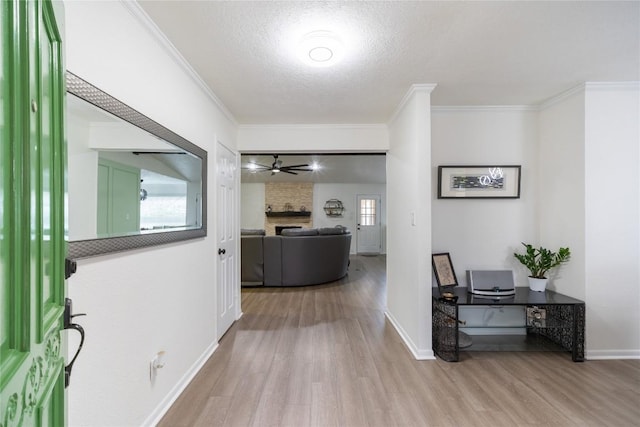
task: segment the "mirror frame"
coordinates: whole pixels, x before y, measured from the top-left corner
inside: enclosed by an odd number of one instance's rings
[[[199,147],[106,93],[67,70],[66,75],[66,88],[67,92],[129,123],[202,159],[201,190],[201,197],[202,223],[200,228],[185,230],[156,232],[152,233],[91,239],[68,242],[67,259],[77,259],[119,252],[205,237],[207,233],[207,152]]]

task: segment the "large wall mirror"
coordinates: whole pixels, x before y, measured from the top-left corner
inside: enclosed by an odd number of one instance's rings
[[[202,237],[206,236],[207,152],[68,71],[66,75],[67,91],[68,203],[68,235],[69,245],[68,258],[76,259]]]

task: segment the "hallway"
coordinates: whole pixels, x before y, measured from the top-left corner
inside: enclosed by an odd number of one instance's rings
[[[385,257],[352,256],[348,277],[331,284],[299,288],[243,288],[242,294],[243,317],[235,323],[222,339],[217,350],[159,424],[163,427],[194,426],[436,426],[590,425],[631,426],[640,418],[640,361],[620,360],[573,363],[568,353],[463,353],[460,363],[448,363],[440,360],[416,361],[384,315],[386,288]]]

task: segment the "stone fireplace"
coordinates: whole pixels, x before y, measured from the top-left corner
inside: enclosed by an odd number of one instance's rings
[[[309,182],[302,183],[265,183],[265,224],[264,228],[267,235],[276,235],[276,226],[295,226],[309,228],[313,226],[313,222],[311,214],[313,207],[313,183]],[[269,206],[271,210],[269,213]]]

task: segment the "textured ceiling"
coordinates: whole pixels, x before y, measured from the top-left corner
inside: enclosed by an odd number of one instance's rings
[[[141,6],[205,82],[230,110],[239,123],[386,123],[412,84],[436,83],[431,102],[435,105],[536,105],[585,81],[621,81],[640,80],[640,2],[439,2],[336,2],[290,1],[286,2],[140,1]],[[301,63],[291,50],[303,34],[319,29],[334,31],[342,36],[347,46],[346,58],[333,68],[311,68]]]

